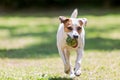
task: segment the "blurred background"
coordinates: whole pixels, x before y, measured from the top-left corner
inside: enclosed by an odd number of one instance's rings
[[[47,8],[52,9],[50,8],[54,9],[61,8],[73,7],[77,7],[81,8],[84,7],[88,8],[92,7],[96,8],[94,7],[105,8],[114,8],[112,7],[116,8],[120,6],[120,1],[118,0],[1,0],[0,3],[0,8],[3,9],[21,9],[32,8],[36,9],[35,8],[39,9],[40,8]]]

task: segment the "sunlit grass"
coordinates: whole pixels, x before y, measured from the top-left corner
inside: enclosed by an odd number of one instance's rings
[[[57,17],[53,15],[49,17],[42,16],[42,17],[38,15],[37,18],[33,13],[33,16],[0,16],[0,80],[69,80],[69,76],[66,76],[64,73],[62,61],[59,56],[56,46],[56,34],[59,23],[58,17]],[[86,39],[85,52],[84,57],[82,63],[82,75],[77,79],[80,80],[118,80],[120,79],[119,75],[120,65],[119,59],[120,60],[120,29],[120,15],[116,14],[108,14],[110,13],[103,15],[85,14],[87,15],[79,15],[79,17],[85,17],[88,19],[88,23],[86,27],[85,26],[86,34]],[[74,52],[71,55],[72,63],[74,63],[76,55]],[[84,11],[81,13],[84,14]]]
[[[12,79],[18,80],[23,79],[38,80],[36,79],[47,80],[51,79],[62,80],[60,79],[64,80],[65,77],[69,80],[68,75],[67,77],[64,73],[63,75],[63,67],[61,59],[57,57],[58,58],[52,57],[54,58],[38,59],[19,59],[1,59],[0,62],[0,74],[1,74],[0,78],[4,80],[9,80],[7,79],[14,80]],[[104,51],[98,52],[94,51],[92,52],[87,52],[84,56],[82,64],[82,74],[78,79],[86,80],[93,79],[97,80],[100,79],[111,79],[113,80],[120,79],[119,75],[120,75],[119,71],[120,67],[120,63],[119,61],[120,57],[119,57],[120,55],[118,51],[108,52],[102,52]],[[72,61],[76,60],[75,59],[75,55],[71,57]],[[112,60],[111,58],[112,55]],[[119,62],[116,62],[117,61]]]

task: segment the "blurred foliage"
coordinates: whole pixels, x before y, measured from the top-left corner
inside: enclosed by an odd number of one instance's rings
[[[38,7],[49,8],[47,7],[51,8],[50,7],[54,8],[58,7],[56,8],[61,7],[67,7],[67,6],[69,7],[74,6],[81,7],[85,6],[87,7],[91,6],[106,7],[104,8],[116,7],[120,6],[120,4],[119,6],[120,0],[1,0],[0,3],[0,8],[5,9],[16,9],[31,8],[40,8]]]

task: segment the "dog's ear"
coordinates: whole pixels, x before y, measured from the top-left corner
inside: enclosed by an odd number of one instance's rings
[[[87,25],[87,20],[88,22],[87,18],[82,18],[85,26]]]
[[[71,18],[77,18],[78,13],[78,9],[75,9],[71,15]]]
[[[79,20],[80,26],[86,26],[87,24],[87,19],[85,18],[80,18]]]
[[[59,16],[59,19],[61,23],[64,23],[68,21],[69,19],[63,16]]]

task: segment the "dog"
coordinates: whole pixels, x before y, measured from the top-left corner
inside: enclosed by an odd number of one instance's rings
[[[74,78],[76,76],[80,76],[81,74],[81,62],[84,51],[85,37],[85,32],[84,27],[85,27],[87,23],[87,19],[85,18],[77,18],[78,12],[78,11],[79,10],[75,9],[72,14],[70,18],[68,18],[64,16],[59,16],[60,23],[57,33],[57,46],[59,54],[61,57],[64,64],[64,71],[65,73],[70,75],[71,78]],[[75,62],[75,66],[73,70],[72,65],[70,61],[70,52],[71,50],[75,50],[77,54],[76,60]],[[77,41],[77,45],[75,46],[69,46],[66,41],[66,40],[69,35],[72,39],[78,40]]]

